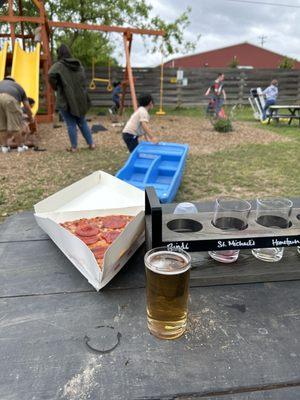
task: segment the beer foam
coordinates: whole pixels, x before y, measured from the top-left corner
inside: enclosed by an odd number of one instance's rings
[[[149,255],[146,260],[146,267],[154,272],[167,275],[174,275],[182,273],[186,271],[190,268],[190,261],[187,256],[178,252],[164,251],[159,251]]]

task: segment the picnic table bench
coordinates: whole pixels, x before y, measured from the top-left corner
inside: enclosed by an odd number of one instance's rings
[[[143,399],[182,400],[200,399],[213,400],[257,400],[261,399],[286,400],[300,399],[300,281],[208,286],[201,286],[198,281],[191,281],[188,331],[181,338],[173,341],[159,340],[149,334],[146,324],[144,267],[143,262],[144,248],[140,248],[123,269],[101,292],[97,293],[48,237],[36,224],[31,212],[24,212],[8,218],[0,227],[0,332],[1,343],[0,400],[66,399],[129,400]],[[300,265],[300,257],[295,248],[285,249],[291,256],[282,262]],[[203,267],[213,262],[203,253]],[[252,264],[262,263],[246,252]],[[227,268],[241,268],[242,260]]]
[[[293,119],[297,119],[299,122],[299,127],[300,125],[300,105],[274,105],[269,107],[270,115],[269,113],[268,122],[269,125],[272,119],[273,119],[278,123],[280,119],[288,119],[288,123],[290,126]]]

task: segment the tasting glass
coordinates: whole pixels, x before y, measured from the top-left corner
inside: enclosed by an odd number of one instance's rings
[[[275,230],[280,228],[285,229],[289,228],[290,224],[290,217],[293,205],[292,201],[286,198],[277,197],[279,198],[258,198],[256,201],[256,222],[261,225],[265,227],[271,228]],[[253,249],[252,253],[257,259],[269,262],[277,262],[281,260],[283,256],[284,251],[284,247],[274,247],[272,248],[261,248]]]
[[[216,199],[215,205],[215,209],[213,218],[212,223],[216,228],[227,231],[238,231],[243,230],[247,228],[248,220],[251,208],[251,204],[248,202],[234,197],[224,196]],[[209,251],[208,254],[214,259],[219,262],[226,263],[230,263],[235,262],[238,258],[239,254],[239,250],[218,250],[216,251]]]

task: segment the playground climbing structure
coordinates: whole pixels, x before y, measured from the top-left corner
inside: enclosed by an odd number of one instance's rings
[[[76,23],[68,21],[52,21],[48,20],[43,0],[31,0],[35,7],[36,11],[34,16],[24,15],[23,8],[23,0],[4,0],[2,5],[3,9],[7,9],[6,15],[0,15],[0,25],[6,25],[5,30],[0,31],[0,38],[9,40],[13,50],[18,45],[17,41],[21,42],[21,48],[7,55],[7,70],[11,65],[14,67],[13,72],[18,80],[20,69],[18,65],[13,63],[13,54],[17,53],[17,61],[23,62],[27,61],[29,66],[25,69],[33,67],[36,74],[41,76],[43,91],[43,103],[40,103],[40,108],[37,116],[38,122],[48,122],[52,121],[54,109],[53,104],[53,95],[47,78],[47,74],[52,62],[51,58],[50,43],[53,43],[52,37],[54,29],[66,29],[89,30],[107,32],[116,32],[122,34],[126,59],[126,66],[124,74],[124,80],[122,102],[123,107],[128,85],[130,89],[132,105],[136,109],[137,103],[134,80],[130,58],[133,35],[154,35],[164,36],[164,31],[114,26],[90,24],[86,23]],[[5,47],[0,54],[0,75],[3,68],[4,57],[6,57]],[[36,93],[37,83],[37,77],[33,77],[34,83],[30,89]],[[33,52],[35,55],[22,54],[21,50],[27,53]],[[29,32],[27,28],[28,24],[34,26]],[[37,62],[39,62],[39,74],[36,69]],[[38,60],[36,54],[40,50],[39,61]],[[28,80],[33,78],[31,71]],[[22,82],[27,88],[27,82]],[[39,32],[37,36],[36,32],[37,27]]]

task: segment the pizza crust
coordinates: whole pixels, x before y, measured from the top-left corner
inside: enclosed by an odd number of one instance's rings
[[[88,246],[93,253],[97,261],[99,267],[102,271],[103,265],[103,261],[105,253],[109,247],[123,231],[128,223],[134,219],[134,217],[125,215],[108,215],[108,216],[88,218],[84,218],[77,220],[60,223],[61,226],[76,236]]]

